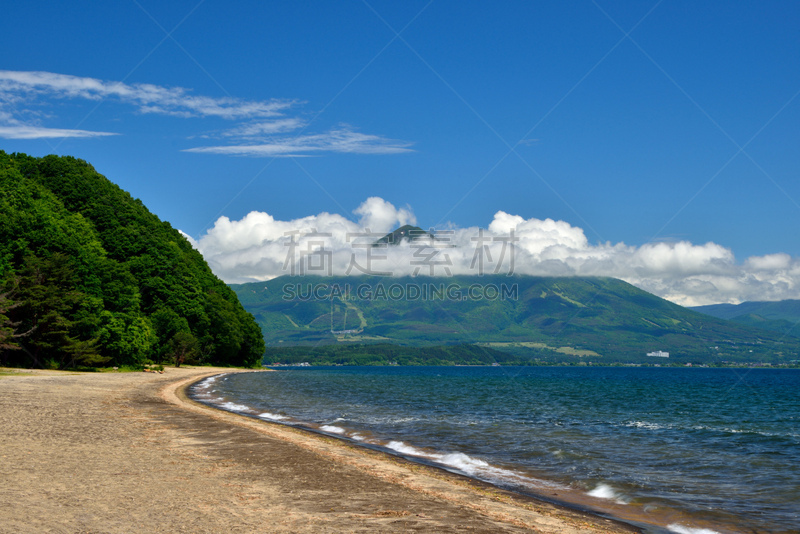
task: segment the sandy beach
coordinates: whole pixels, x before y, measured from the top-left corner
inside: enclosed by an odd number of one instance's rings
[[[519,496],[459,476],[358,447],[334,439],[209,408],[187,399],[183,388],[203,376],[231,370],[203,368],[169,368],[163,373],[77,373],[19,370],[0,375],[0,532],[108,533],[125,532],[509,532],[584,533],[636,532],[623,524]]]

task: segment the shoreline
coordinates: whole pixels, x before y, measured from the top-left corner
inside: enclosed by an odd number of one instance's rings
[[[528,487],[509,485],[503,486],[464,472],[454,467],[385,446],[375,441],[367,442],[349,439],[348,437],[317,428],[312,424],[308,426],[302,422],[290,423],[259,417],[250,410],[242,410],[245,406],[229,408],[193,398],[190,388],[204,379],[199,379],[183,387],[184,396],[193,404],[256,422],[322,439],[335,440],[344,446],[370,452],[395,461],[404,461],[446,477],[454,477],[480,488],[490,488],[494,491],[503,493],[523,506],[528,503],[545,504],[558,509],[587,515],[594,518],[612,521],[626,531],[666,534],[673,532],[722,533],[734,534],[744,530],[690,516],[680,509],[664,507],[655,508],[647,506],[631,504],[602,494],[598,495],[579,489],[563,486],[548,488],[545,478],[545,487]]]
[[[288,434],[280,435],[281,439],[287,439],[314,450],[318,450],[313,441],[309,442],[304,438],[317,439],[347,448],[357,454],[361,453],[380,462],[391,462],[425,474],[434,478],[462,486],[471,487],[474,491],[490,495],[502,501],[524,507],[537,506],[551,507],[564,513],[581,515],[604,523],[609,522],[620,528],[620,532],[642,532],[637,526],[577,502],[562,500],[542,494],[528,493],[507,489],[449,468],[420,460],[413,457],[352,441],[343,437],[310,428],[285,424],[280,422],[261,419],[255,416],[224,409],[192,398],[189,389],[206,378],[225,374],[224,372],[196,379],[176,388],[177,397],[181,401],[216,412],[220,412],[255,423],[256,427],[265,425],[277,433],[288,432]]]
[[[216,374],[244,371],[233,368],[168,368],[163,376],[146,373],[80,373],[15,370],[0,378],[0,422],[5,430],[0,439],[3,461],[0,470],[0,532],[37,531],[71,532],[78,531],[127,532],[134,524],[140,532],[237,532],[368,532],[434,531],[591,533],[639,532],[630,525],[509,492],[466,477],[350,444],[345,441],[220,410],[189,399],[185,390],[194,382]]]

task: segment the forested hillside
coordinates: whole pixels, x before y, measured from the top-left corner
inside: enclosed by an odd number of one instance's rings
[[[687,309],[615,279],[595,277],[549,277],[486,275],[480,276],[389,278],[362,276],[340,277],[280,277],[264,282],[232,285],[246,309],[253,313],[262,328],[267,345],[276,348],[296,345],[315,346],[346,343],[390,343],[423,347],[451,344],[478,344],[522,357],[558,362],[583,360],[630,363],[742,363],[757,362],[788,363],[800,357],[799,339],[707,316]],[[670,353],[669,361],[647,357],[647,353],[662,350]]]
[[[167,361],[249,366],[259,362],[265,347],[260,331],[252,316],[242,308],[235,294],[210,271],[204,259],[177,230],[154,215],[139,201],[95,171],[87,162],[69,157],[48,156],[40,158],[0,151],[0,365],[60,368],[135,365]]]
[[[738,323],[779,332],[784,335],[788,335],[796,337],[800,336],[800,300],[785,300],[773,302],[743,302],[737,305],[729,304],[720,304],[692,307],[693,310],[719,318],[733,321]]]

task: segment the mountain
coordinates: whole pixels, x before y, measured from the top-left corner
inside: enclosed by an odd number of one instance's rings
[[[235,294],[213,274],[202,257],[179,232],[158,218],[143,205],[82,160],[69,157],[46,156],[42,158],[0,152],[0,365],[51,367],[139,366],[168,359],[227,365],[249,366],[259,362],[264,350],[263,338],[252,316],[243,309]]]
[[[414,347],[385,343],[374,344],[342,344],[317,346],[311,351],[306,346],[282,347],[267,347],[264,359],[264,364],[297,364],[308,363],[312,365],[489,365],[493,364],[516,365],[524,365],[530,363],[529,359],[515,356],[489,347],[467,344],[426,347]]]
[[[800,300],[784,300],[775,302],[760,301],[746,302],[737,305],[729,304],[721,304],[692,307],[693,310],[715,317],[732,321],[746,325],[770,330],[793,336],[800,337]]]
[[[745,361],[783,361],[799,358],[800,341],[783,339],[777,334],[718,319],[681,307],[613,278],[563,278],[495,275],[477,276],[392,278],[368,277],[280,277],[269,281],[231,286],[246,309],[256,317],[269,347],[363,343],[389,343],[420,347],[453,344],[478,344],[533,359],[553,360],[655,363]],[[646,357],[646,353],[661,350],[671,353],[669,359]]]
[[[435,238],[430,232],[426,231],[419,227],[410,225],[404,225],[380,238],[372,245],[375,247],[379,247],[385,245],[390,245],[397,246],[404,240],[411,242],[423,240],[429,242]]]

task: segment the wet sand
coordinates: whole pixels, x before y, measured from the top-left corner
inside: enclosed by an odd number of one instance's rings
[[[507,532],[588,533],[636,532],[627,525],[512,494],[479,482],[352,445],[342,441],[213,409],[187,399],[183,388],[201,377],[231,370],[203,368],[168,368],[165,373],[85,373],[23,371],[0,377],[0,532],[441,532]]]

